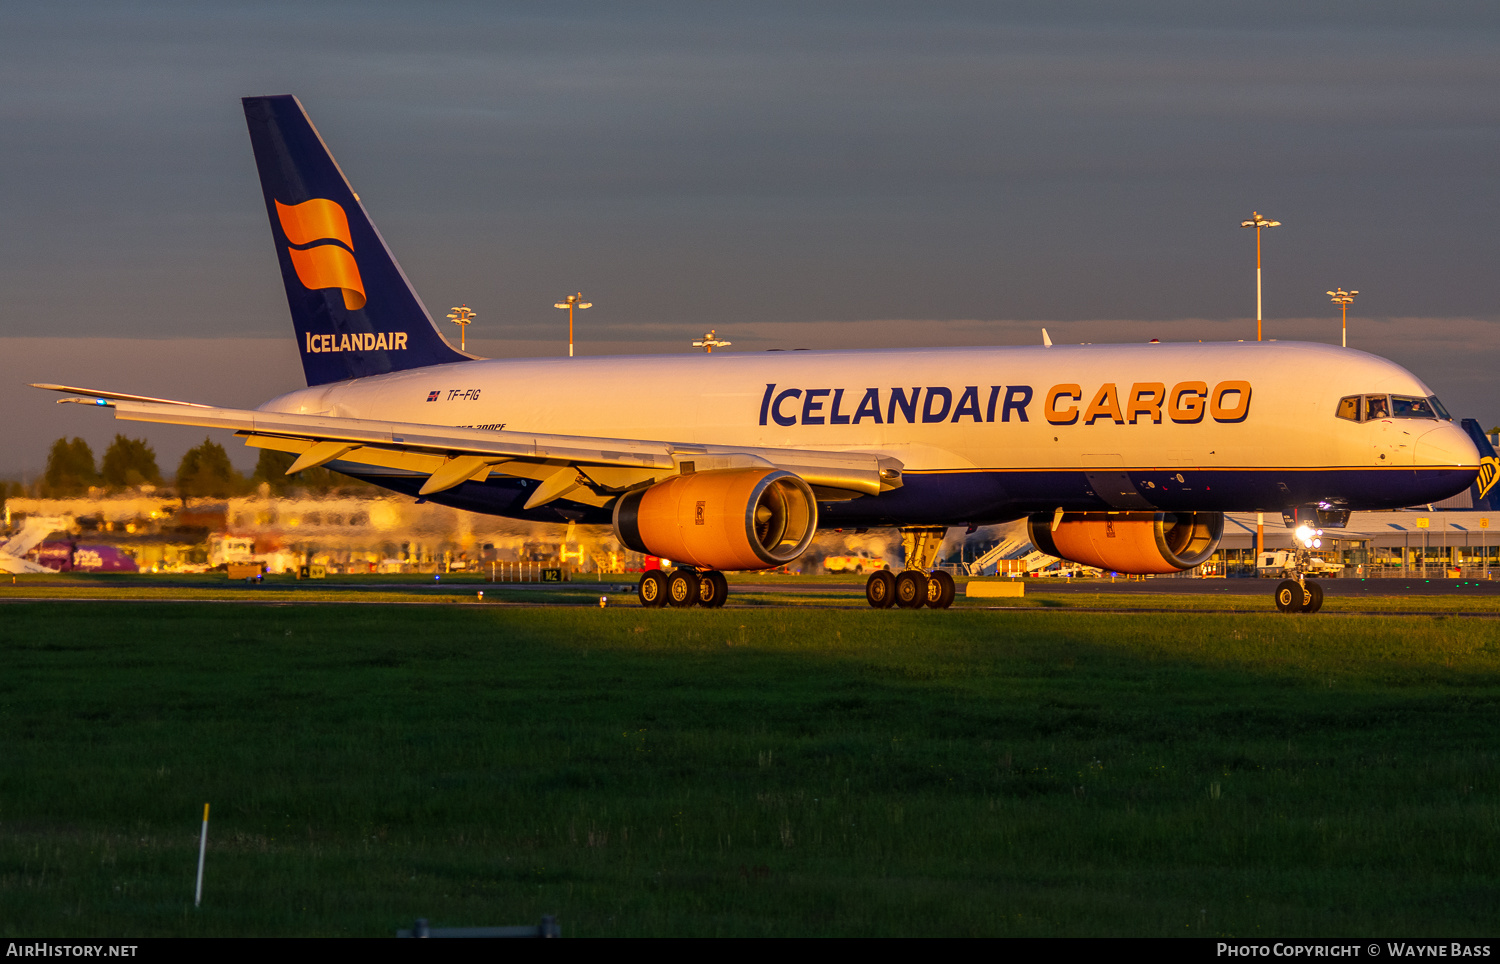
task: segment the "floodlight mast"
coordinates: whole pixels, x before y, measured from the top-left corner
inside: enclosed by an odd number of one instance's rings
[[[1257,342],[1262,341],[1263,318],[1262,313],[1262,276],[1261,253],[1261,228],[1280,226],[1281,222],[1264,218],[1256,212],[1252,212],[1252,219],[1242,221],[1241,227],[1246,228],[1254,227],[1256,232],[1256,286],[1257,308]]]
[[[701,347],[705,349],[706,353],[712,353],[715,347],[727,347],[732,344],[730,341],[718,339],[716,335],[716,330],[711,330],[703,336],[701,340],[696,340],[691,343],[695,347]]]
[[[581,310],[592,307],[592,303],[581,302],[582,296],[580,292],[566,297],[563,302],[555,303],[554,307],[560,309],[567,309],[569,313],[569,331],[568,335],[569,357],[574,357],[574,308]]]
[[[1347,348],[1347,309],[1359,292],[1358,290],[1346,291],[1339,287],[1336,291],[1332,290],[1325,292],[1331,296],[1332,303],[1340,305],[1342,318],[1341,326],[1342,330],[1341,346]]]
[[[460,326],[461,336],[461,350],[466,350],[466,329],[476,316],[465,304],[451,309],[446,318]]]
[[[1280,222],[1264,218],[1257,212],[1252,212],[1252,218],[1241,222],[1241,228],[1254,227],[1256,232],[1256,289],[1257,309],[1256,316],[1257,324],[1256,341],[1261,341],[1263,337],[1262,261],[1261,254],[1261,228],[1280,226]],[[1257,567],[1264,549],[1264,513],[1257,513],[1256,547]]]

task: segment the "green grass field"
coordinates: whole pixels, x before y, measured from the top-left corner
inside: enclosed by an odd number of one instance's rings
[[[390,935],[420,915],[441,926],[531,923],[555,913],[566,935],[902,935],[1493,936],[1500,907],[1500,621],[1460,617],[1147,614],[756,608],[675,611],[574,607],[169,604],[142,602],[12,604],[0,609],[0,928],[8,935]],[[214,804],[203,908],[191,907],[199,821],[204,801]]]

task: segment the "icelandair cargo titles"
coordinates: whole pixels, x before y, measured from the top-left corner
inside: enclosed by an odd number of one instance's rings
[[[308,386],[249,411],[53,385],[122,419],[232,429],[252,446],[297,454],[289,473],[323,465],[399,492],[467,510],[536,521],[611,525],[626,547],[679,562],[674,572],[645,572],[638,591],[643,605],[722,605],[728,591],[722,571],[776,568],[800,557],[820,527],[899,527],[907,543],[906,571],[874,573],[866,590],[872,606],[948,606],[954,581],[932,567],[946,528],[1028,519],[1033,540],[1045,553],[1122,573],[1172,573],[1206,562],[1220,541],[1225,511],[1270,511],[1296,522],[1338,527],[1350,512],[1436,502],[1468,487],[1480,472],[1480,453],[1426,385],[1390,360],[1339,347],[1290,342],[791,352],[507,360],[482,360],[448,346],[301,106],[292,96],[245,98],[245,113]],[[1298,571],[1276,593],[1280,609],[1312,612],[1322,596]],[[561,383],[589,385],[586,396],[555,391]]]

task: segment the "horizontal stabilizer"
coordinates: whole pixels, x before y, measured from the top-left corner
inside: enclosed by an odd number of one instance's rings
[[[185,406],[205,409],[209,406],[189,402],[138,395],[94,390],[90,389],[49,383],[31,383],[29,387],[52,391],[76,393],[82,395],[91,396],[93,400],[121,400]],[[59,400],[59,404],[77,400],[65,399]],[[104,404],[104,401],[96,401],[97,404]]]

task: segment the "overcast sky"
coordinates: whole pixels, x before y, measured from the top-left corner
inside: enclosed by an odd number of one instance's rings
[[[1035,343],[1044,324],[1058,341],[1253,338],[1254,236],[1237,225],[1254,210],[1285,222],[1265,235],[1267,337],[1338,342],[1337,316],[1324,291],[1357,287],[1350,344],[1394,358],[1428,381],[1456,413],[1500,421],[1491,385],[1499,364],[1500,6],[1492,3],[686,3],[10,3],[0,7],[0,301],[1,475],[38,471],[53,437],[79,433],[101,448],[121,425],[18,385],[48,379],[247,406],[302,383],[239,100],[249,94],[298,94],[433,313],[464,301],[478,312],[469,343],[492,356],[565,353],[565,320],[551,303],[579,289],[596,305],[578,319],[581,353],[678,351],[711,326],[742,350],[799,346]],[[169,473],[193,433],[133,425],[126,432],[153,440]]]

